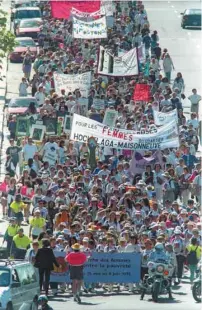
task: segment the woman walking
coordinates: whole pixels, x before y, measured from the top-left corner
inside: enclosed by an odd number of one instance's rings
[[[28,52],[26,52],[26,53],[23,60],[23,70],[24,76],[29,82],[31,72],[32,64],[32,58],[30,53]]]
[[[190,270],[190,280],[192,286],[193,284],[193,283],[195,275],[197,268],[198,261],[200,260],[201,256],[201,248],[198,243],[197,238],[193,237],[192,238],[189,245],[186,248],[186,252],[188,252],[187,258],[187,262]]]
[[[81,299],[79,295],[80,294],[80,290],[83,282],[83,267],[87,260],[87,257],[84,252],[80,252],[81,247],[80,244],[76,243],[73,245],[72,246],[73,252],[72,252],[68,254],[67,255],[65,259],[69,264],[70,266],[70,278],[72,281],[72,290],[74,298],[74,301],[76,301],[79,303],[81,303]]]
[[[43,282],[44,282],[44,286],[45,294],[48,295],[48,291],[50,278],[50,273],[54,268],[53,264],[54,265],[59,268],[60,266],[57,261],[54,255],[53,251],[50,247],[50,243],[48,239],[43,239],[42,242],[42,248],[39,249],[35,257],[35,262],[34,266],[39,269],[39,277],[40,291],[42,291]],[[45,282],[44,279],[44,275],[45,277]]]
[[[170,83],[172,68],[174,71],[174,67],[173,62],[169,54],[167,53],[166,53],[163,59],[163,67],[165,75],[165,76],[168,80]]]

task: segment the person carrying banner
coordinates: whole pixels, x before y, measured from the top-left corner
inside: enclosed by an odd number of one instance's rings
[[[79,296],[83,280],[83,267],[87,260],[87,257],[85,253],[81,252],[80,251],[81,247],[79,243],[74,243],[76,244],[72,245],[73,252],[69,253],[65,258],[65,260],[69,263],[70,267],[70,278],[72,281],[72,290],[74,298],[74,301],[76,301],[81,304],[81,300],[80,296]]]

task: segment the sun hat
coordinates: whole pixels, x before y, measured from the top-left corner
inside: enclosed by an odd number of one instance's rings
[[[75,250],[80,250],[81,246],[79,243],[76,243],[72,245],[72,249]]]
[[[89,238],[88,237],[84,237],[83,240],[83,242],[89,242]]]

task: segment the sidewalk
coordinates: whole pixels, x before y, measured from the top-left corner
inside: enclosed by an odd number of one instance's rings
[[[0,69],[0,75],[2,78],[2,80],[0,80],[0,180],[1,182],[4,177],[4,166],[6,158],[4,150],[7,147],[4,142],[5,140],[5,136],[7,131],[7,127],[4,126],[4,107],[6,98],[7,88],[7,78],[8,64],[7,57],[3,57],[5,58],[1,59],[2,63],[1,62],[2,69]],[[11,26],[10,14],[11,10],[11,1],[9,0],[3,0],[1,3],[0,9],[8,13],[7,18],[7,29],[10,30]]]

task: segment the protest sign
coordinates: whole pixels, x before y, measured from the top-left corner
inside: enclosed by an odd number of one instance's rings
[[[167,123],[174,121],[177,123],[178,123],[178,118],[177,109],[175,109],[171,111],[166,113],[162,112],[161,112],[154,110],[154,119],[155,125],[160,126],[165,125]]]
[[[71,129],[72,117],[73,116],[67,115],[66,114],[63,127],[63,131],[66,133],[70,133]]]
[[[99,253],[93,252],[88,254],[89,258],[87,262],[84,266],[84,282],[87,283],[137,283],[140,281],[141,257],[139,253]],[[54,267],[54,269],[51,273],[50,282],[70,282],[69,271],[68,266],[64,259],[67,253],[55,250],[54,254],[59,264],[61,265],[60,268]]]
[[[76,18],[77,17],[73,17],[73,29],[72,33],[74,38],[87,39],[92,39],[107,38],[107,33],[106,18],[104,15],[104,17],[97,19],[93,21],[86,22]]]
[[[93,112],[89,114],[89,119],[96,121],[100,123],[102,123],[103,119],[100,113],[96,112]]]
[[[77,99],[77,103],[79,108],[79,114],[83,116],[87,116],[86,115],[88,111],[88,98],[85,98],[81,97]]]
[[[156,151],[154,154],[148,157],[146,157],[142,156],[142,154],[138,152],[134,152],[130,164],[130,171],[133,176],[137,174],[141,174],[144,172],[147,165],[151,165],[151,168],[157,162],[161,164],[162,166],[163,162],[162,159],[162,155],[160,151]]]
[[[93,106],[94,106],[96,110],[104,110],[105,108],[105,103],[104,99],[96,98],[94,98],[93,102]]]
[[[114,127],[116,122],[117,116],[118,118],[118,112],[115,110],[107,109],[104,116],[103,123],[104,124],[110,127]]]
[[[117,57],[112,55],[108,50],[101,46],[100,47],[99,57],[98,64],[98,71],[97,69],[98,74],[114,76],[131,76],[138,75],[138,68],[137,53],[136,48],[130,50],[130,51],[126,52],[120,56]]]
[[[107,16],[113,16],[114,12],[115,12],[115,8],[112,0],[101,0],[101,14]]]
[[[53,18],[60,19],[67,19],[70,17],[72,8],[74,7],[76,9],[82,12],[87,12],[89,13],[94,12],[100,10],[100,0],[92,1],[85,0],[85,1],[70,0],[64,1],[65,0],[59,1],[54,0],[50,1],[51,10],[51,14]]]
[[[54,73],[54,79],[55,91],[59,94],[61,94],[61,89],[65,89],[65,91],[66,93],[75,91],[75,89],[79,89],[81,93],[82,96],[87,97],[89,92],[91,81],[91,72],[84,72],[86,73],[71,75],[73,74],[68,74]]]
[[[137,150],[155,150],[168,148],[172,147],[179,147],[179,139],[178,130],[176,122],[171,122],[164,126],[157,128],[155,126],[148,129],[143,129],[140,131],[132,131],[116,128],[111,128],[106,125],[76,114],[74,114],[72,125],[71,135],[70,139],[76,141],[83,142],[87,142],[89,137],[94,137],[100,146],[120,149]]]
[[[144,63],[146,59],[145,46],[144,44],[140,44],[142,45],[138,46],[137,50],[138,60],[141,62],[139,63]]]
[[[45,134],[48,135],[56,135],[57,131],[57,118],[55,117],[56,118],[48,117],[44,117],[43,120],[43,125],[47,127],[46,128]]]
[[[150,86],[146,84],[136,84],[134,89],[133,100],[136,101],[144,101],[148,102],[150,98]]]

